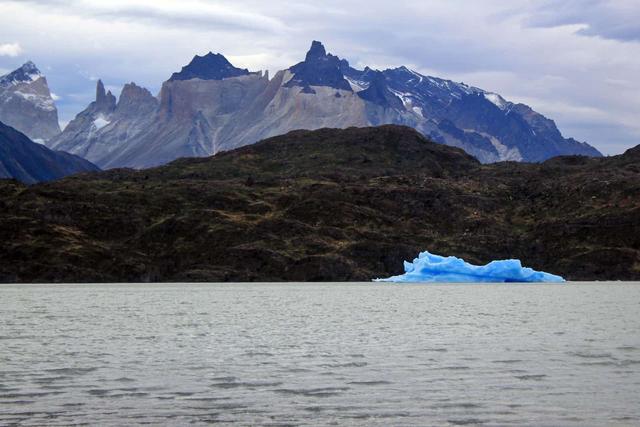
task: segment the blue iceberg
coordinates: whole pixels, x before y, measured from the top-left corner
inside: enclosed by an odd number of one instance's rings
[[[404,282],[449,283],[468,283],[543,282],[559,283],[565,281],[562,277],[548,273],[536,271],[530,268],[523,267],[520,261],[515,259],[494,261],[482,266],[472,265],[459,258],[451,256],[447,257],[432,254],[428,252],[423,252],[411,263],[404,261],[405,274],[384,279],[375,279],[379,282]]]

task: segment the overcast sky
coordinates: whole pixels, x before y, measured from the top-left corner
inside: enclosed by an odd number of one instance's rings
[[[123,83],[133,81],[157,93],[163,81],[191,60],[192,56],[210,51],[223,53],[237,66],[274,71],[288,67],[301,60],[313,39],[322,40],[329,51],[360,67],[384,68],[405,65],[423,73],[456,80],[499,93],[512,102],[524,102],[555,121],[565,136],[589,142],[607,154],[616,154],[640,143],[640,41],[640,0],[395,0],[294,0],[0,0],[0,74],[12,70],[30,58],[46,73],[51,89],[55,93],[62,123],[69,121],[93,99],[96,77],[117,94]]]

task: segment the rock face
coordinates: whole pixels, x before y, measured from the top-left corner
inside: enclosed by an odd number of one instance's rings
[[[10,127],[0,123],[0,179],[15,179],[26,184],[32,184],[37,182],[50,181],[81,172],[99,171],[98,167],[79,157],[63,152],[53,151],[40,144],[34,143],[25,135]]]
[[[155,97],[147,90],[132,83],[125,85],[118,101],[110,92],[106,92],[103,83],[99,79],[96,89],[96,99],[89,106],[67,125],[63,133],[47,143],[50,148],[72,153],[79,156],[97,163],[98,160],[111,158],[120,151],[132,145],[132,141],[149,131],[159,103]],[[111,165],[107,162],[102,161],[103,167]]]
[[[46,80],[33,62],[27,62],[20,68],[0,78],[0,121],[18,130],[37,142],[44,143],[62,132],[59,127],[57,110]]]
[[[507,160],[538,162],[558,155],[573,154],[600,156],[599,152],[587,144],[564,138],[553,122],[524,105],[511,103],[496,94],[462,84],[422,75],[404,67],[382,71],[352,68],[347,61],[328,53],[320,42],[314,41],[304,61],[277,73],[271,80],[265,75],[234,67],[223,55],[210,53],[203,57],[196,56],[191,63],[164,83],[157,102],[149,94],[135,99],[126,114],[97,113],[94,104],[79,115],[74,124],[50,142],[49,146],[83,156],[104,168],[125,167],[143,168],[160,165],[180,157],[201,157],[232,149],[297,129],[362,127],[395,124],[411,126],[439,143],[459,147],[486,163]],[[98,114],[104,115],[104,128],[93,129]]]
[[[374,128],[326,129],[294,132],[207,158],[178,160],[163,167],[140,171],[118,169],[26,188],[12,181],[0,182],[0,282],[271,281],[349,281],[401,275],[403,263],[423,250],[456,256],[478,266],[496,259],[516,258],[535,270],[549,271],[571,280],[640,280],[640,154],[640,148],[610,158],[560,157],[538,164],[507,162],[483,165],[462,150],[430,142],[413,129],[396,125]]]

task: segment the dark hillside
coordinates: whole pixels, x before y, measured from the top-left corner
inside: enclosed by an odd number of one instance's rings
[[[187,281],[366,280],[400,273],[404,259],[412,259],[422,250],[461,257],[479,263],[502,258],[521,258],[526,265],[577,280],[640,280],[640,158],[637,147],[623,155],[609,158],[560,157],[541,164],[501,163],[483,166],[461,150],[429,142],[413,129],[396,126],[339,130],[298,131],[209,158],[179,160],[165,166],[144,171],[114,170],[28,187],[11,180],[0,182],[0,281],[16,282],[155,281]]]

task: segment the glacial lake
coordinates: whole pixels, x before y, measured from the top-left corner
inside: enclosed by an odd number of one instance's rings
[[[336,425],[423,426],[427,425],[640,426],[640,284],[490,285],[300,284],[0,285],[0,425],[206,425]]]

